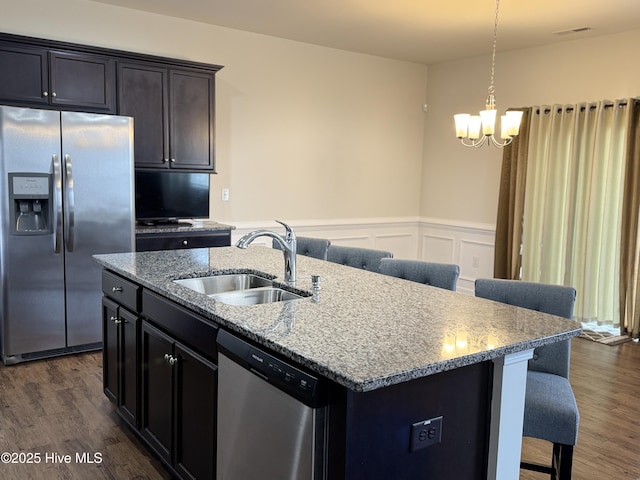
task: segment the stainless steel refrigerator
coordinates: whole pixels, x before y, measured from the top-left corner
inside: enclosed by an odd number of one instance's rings
[[[2,362],[8,364],[80,351],[101,349],[101,269],[92,259],[92,254],[134,251],[133,120],[127,117],[0,106],[0,329]]]

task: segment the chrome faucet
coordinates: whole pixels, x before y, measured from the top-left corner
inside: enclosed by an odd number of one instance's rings
[[[296,255],[297,245],[296,236],[292,229],[286,224],[280,221],[274,220],[284,226],[286,230],[286,234],[284,238],[280,235],[274,232],[266,230],[257,230],[249,233],[240,238],[235,245],[239,248],[246,249],[255,239],[261,236],[267,236],[272,238],[279,244],[283,251],[285,264],[284,281],[292,285],[296,280]]]

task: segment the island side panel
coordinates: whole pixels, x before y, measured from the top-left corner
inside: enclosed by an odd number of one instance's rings
[[[492,362],[484,362],[361,394],[346,389],[344,397],[344,416],[338,419],[336,404],[333,408],[335,426],[343,423],[344,430],[344,448],[344,462],[334,457],[336,453],[333,448],[329,458],[331,478],[344,478],[348,480],[379,478],[391,478],[404,479],[417,478],[447,480],[486,480],[491,404]],[[441,417],[441,441],[422,448],[415,448],[422,440],[416,441],[412,452],[412,424]],[[436,434],[428,424],[425,428],[417,427],[416,436],[422,433],[428,437]],[[344,477],[335,471],[344,467]]]

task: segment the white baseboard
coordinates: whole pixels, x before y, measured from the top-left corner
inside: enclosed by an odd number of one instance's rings
[[[297,235],[330,239],[333,244],[378,249],[392,252],[395,258],[417,259],[443,263],[454,263],[460,266],[460,276],[458,281],[457,290],[462,293],[473,294],[475,278],[493,278],[493,266],[495,226],[484,224],[427,218],[413,217],[391,218],[339,219],[333,220],[296,220],[288,222]],[[257,229],[265,229],[283,233],[283,227],[273,221],[235,222],[236,229],[232,231],[232,243],[243,235]],[[272,241],[266,237],[256,239],[255,243],[270,246]]]

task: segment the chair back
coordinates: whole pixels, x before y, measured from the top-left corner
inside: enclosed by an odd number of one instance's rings
[[[459,266],[454,264],[447,264],[422,261],[388,258],[383,258],[380,262],[380,273],[444,289],[455,291],[459,274]]]
[[[379,250],[356,247],[330,245],[328,250],[327,259],[328,261],[375,272],[379,272],[380,259],[384,258],[392,258],[393,254],[391,252]]]
[[[475,296],[567,318],[572,319],[576,293],[574,288],[570,287],[515,280],[491,279],[476,279],[475,284]],[[534,352],[534,358],[528,362],[530,370],[555,374],[568,378],[570,358],[570,341],[566,340],[536,348]]]
[[[327,253],[331,242],[327,239],[297,236],[297,254],[299,254],[323,260],[327,260]],[[272,248],[282,250],[280,244],[273,240],[272,244]]]

